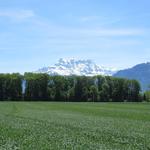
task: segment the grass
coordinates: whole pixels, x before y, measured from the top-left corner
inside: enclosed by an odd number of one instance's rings
[[[0,102],[0,150],[61,150],[65,149],[72,150],[89,150],[87,149],[93,150],[97,149],[98,150],[135,150],[150,150],[150,104],[146,103],[64,103],[50,102],[52,103],[44,102]]]

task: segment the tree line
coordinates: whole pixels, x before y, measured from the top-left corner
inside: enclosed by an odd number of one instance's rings
[[[132,102],[138,102],[146,100],[146,94],[141,94],[140,90],[141,90],[139,82],[135,80],[130,80],[126,79],[107,76],[102,76],[100,75],[92,77],[82,76],[50,76],[46,74],[28,73],[21,75],[17,73],[12,74],[0,74],[0,100],[2,101],[6,100],[31,101],[61,101],[72,102],[70,101],[77,102],[125,102],[123,101]]]

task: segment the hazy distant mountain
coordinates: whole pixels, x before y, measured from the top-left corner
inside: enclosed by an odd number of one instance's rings
[[[110,76],[116,73],[116,69],[110,68],[105,67],[96,65],[93,61],[89,60],[83,60],[67,59],[61,59],[63,58],[59,59],[58,64],[57,62],[54,66],[46,67],[42,68],[36,71],[36,72],[41,73],[46,73],[50,75],[83,75],[87,76],[102,75],[108,75]]]
[[[130,79],[134,79],[138,80],[141,84],[142,88],[142,90],[147,90],[149,85],[150,85],[150,63],[148,62],[149,63],[145,63],[139,64],[131,68],[119,71],[113,75],[116,77],[122,77]]]

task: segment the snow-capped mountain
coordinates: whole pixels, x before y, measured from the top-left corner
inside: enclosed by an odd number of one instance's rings
[[[50,75],[83,75],[87,76],[102,75],[108,75],[110,76],[117,72],[117,70],[112,68],[108,68],[101,66],[96,65],[93,61],[89,60],[83,60],[67,59],[61,59],[63,58],[59,59],[58,64],[57,62],[54,66],[46,67],[42,68],[36,71],[36,73],[46,73]]]

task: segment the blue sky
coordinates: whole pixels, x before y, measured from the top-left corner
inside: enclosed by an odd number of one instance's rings
[[[127,68],[138,63],[146,62],[150,60],[150,8],[149,10],[150,0],[0,0],[0,72],[16,72],[33,71],[45,66],[48,66],[56,63],[59,58],[93,59],[97,64],[107,66],[119,68]]]

